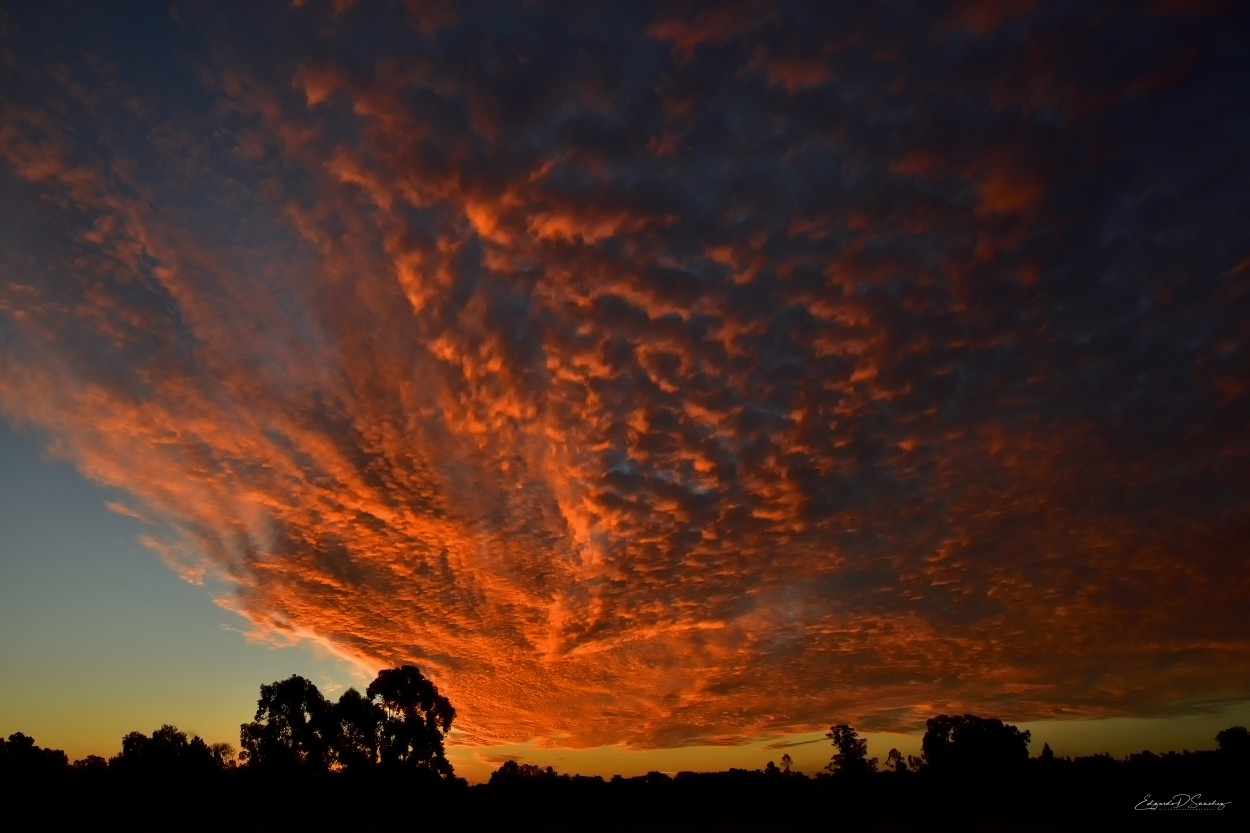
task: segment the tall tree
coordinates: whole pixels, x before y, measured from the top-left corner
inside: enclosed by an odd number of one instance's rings
[[[322,772],[328,770],[333,761],[334,718],[331,706],[312,682],[298,675],[293,675],[288,679],[261,686],[255,720],[241,726],[241,757],[252,767],[282,770],[305,770]]]
[[[399,767],[431,771],[443,777],[451,777],[454,771],[445,756],[444,739],[455,716],[455,710],[433,683],[424,677],[416,666],[406,665],[398,668],[381,671],[365,692],[370,700],[378,700],[383,712],[380,730],[379,750],[381,763],[388,767]]]
[[[877,771],[877,758],[867,758],[867,740],[860,738],[855,730],[846,724],[838,724],[831,727],[827,736],[837,750],[825,768],[836,774],[848,776],[861,776]]]
[[[369,769],[377,765],[379,761],[382,723],[385,715],[381,707],[371,701],[354,688],[350,688],[340,696],[333,709],[337,725],[335,736],[335,752],[338,763],[350,773]]]

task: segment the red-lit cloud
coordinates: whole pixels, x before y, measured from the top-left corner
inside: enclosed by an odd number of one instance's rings
[[[371,667],[416,661],[450,694],[465,742],[651,746],[734,742],[846,720],[870,729],[914,729],[933,711],[974,710],[1014,719],[1165,713],[1250,694],[1232,670],[1248,663],[1246,570],[1248,363],[1244,126],[1223,118],[1244,54],[1211,18],[1073,19],[1018,3],[1008,14],[970,3],[953,15],[790,17],[763,7],[692,12],[622,11],[566,19],[530,9],[472,21],[417,3],[390,20],[375,6],[308,4],[273,19],[222,20],[211,6],[162,23],[178,37],[140,57],[104,37],[87,59],[31,58],[23,25],[68,45],[84,33],[31,18],[9,22],[1,136],[6,231],[0,241],[0,414],[43,430],[91,479],[130,491],[137,504],[115,510],[172,525],[179,537],[149,543],[189,581],[216,575],[233,588],[227,603],[265,635],[315,639]],[[1208,56],[1163,87],[1126,95],[1167,65],[1179,38]]]

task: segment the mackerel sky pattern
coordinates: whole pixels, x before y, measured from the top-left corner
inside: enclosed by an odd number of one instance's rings
[[[134,496],[115,509],[153,522],[146,544],[189,581],[206,583],[264,639],[313,639],[369,668],[415,661],[456,703],[461,742],[655,746],[738,742],[845,721],[867,730],[913,730],[935,711],[975,711],[1011,719],[1180,713],[1249,697],[1250,629],[1250,56],[1246,6],[1233,2],[510,4],[308,2],[281,4],[19,4],[0,16],[0,416],[36,430],[89,477]]]

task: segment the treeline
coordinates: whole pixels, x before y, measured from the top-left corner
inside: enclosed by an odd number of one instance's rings
[[[0,765],[7,776],[51,774],[68,768],[76,772],[117,774],[142,777],[193,778],[242,766],[267,777],[338,772],[353,775],[375,771],[418,772],[435,779],[453,778],[453,770],[445,755],[444,739],[454,719],[454,707],[414,665],[381,671],[363,694],[351,687],[335,702],[328,701],[311,681],[297,675],[262,687],[254,720],[241,725],[239,753],[228,743],[207,744],[200,736],[190,737],[172,725],[163,725],[149,736],[137,731],[123,736],[121,752],[108,760],[92,755],[69,766],[64,751],[38,748],[32,739],[19,732],[0,742]]]
[[[1030,757],[1030,733],[992,718],[940,715],[928,720],[920,757],[890,751],[883,763],[867,756],[867,743],[847,723],[830,726],[831,759],[823,771],[811,776],[796,771],[788,754],[753,771],[654,773],[632,778],[571,775],[513,760],[502,763],[486,784],[471,786],[454,774],[443,745],[456,711],[415,666],[383,670],[363,694],[351,688],[336,701],[328,701],[309,680],[296,676],[261,687],[256,715],[240,729],[240,749],[190,736],[171,725],[123,736],[121,752],[109,759],[93,755],[70,764],[64,751],[42,748],[21,732],[0,740],[0,781],[12,796],[59,795],[66,799],[44,806],[39,825],[53,829],[115,821],[138,830],[641,830],[815,830],[879,828],[907,831],[958,829],[974,820],[990,829],[1069,830],[1100,829],[1111,820],[1179,826],[1177,816],[1201,816],[1204,829],[1244,825],[1250,805],[1250,732],[1238,725],[1218,733],[1214,751],[1056,757],[1047,746]]]

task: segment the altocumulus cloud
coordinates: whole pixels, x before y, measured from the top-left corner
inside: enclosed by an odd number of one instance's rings
[[[0,235],[0,414],[45,431],[88,477],[131,492],[138,512],[178,531],[150,544],[187,579],[226,581],[231,605],[264,636],[316,640],[369,666],[418,661],[457,703],[462,741],[653,746],[741,741],[846,719],[870,729],[913,728],[932,710],[974,710],[1016,718],[1162,714],[1250,694],[1248,621],[1250,513],[1250,190],[1246,11],[1237,4],[1131,3],[1089,14],[1084,3],[603,5],[542,6],[310,3],[259,10],[181,3],[166,10],[25,8],[1,18],[3,229]]]

